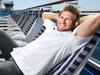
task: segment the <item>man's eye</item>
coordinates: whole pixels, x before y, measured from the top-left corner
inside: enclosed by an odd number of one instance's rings
[[[65,19],[70,21],[72,19],[69,18],[67,18]]]
[[[62,18],[63,20],[63,17],[59,17]]]

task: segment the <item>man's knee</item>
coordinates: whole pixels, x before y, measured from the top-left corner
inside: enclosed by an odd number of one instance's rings
[[[19,72],[19,68],[18,70],[17,65],[14,65],[16,64],[12,61],[3,61],[5,62],[0,62],[0,75],[23,75],[23,73]]]
[[[9,61],[3,61],[5,62],[0,62],[0,75],[6,75],[10,73],[11,72],[11,68],[10,63]],[[8,73],[8,71],[9,71],[9,72]]]

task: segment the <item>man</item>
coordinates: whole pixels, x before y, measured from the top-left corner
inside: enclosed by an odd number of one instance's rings
[[[43,25],[47,28],[46,29],[42,35],[34,41],[28,44],[24,47],[14,48],[14,51],[11,52],[11,56],[12,56],[10,60],[3,62],[0,63],[0,75],[24,75],[22,74],[29,75],[45,75],[46,72],[50,70],[50,68],[57,64],[59,62],[68,55],[74,52],[78,49],[86,44],[90,40],[92,36],[100,26],[100,15],[94,15],[82,17],[80,20],[80,25],[77,25],[77,28],[76,26],[76,22],[79,15],[78,11],[75,7],[71,6],[68,6],[64,8],[65,9],[61,11],[60,14],[57,14],[46,12],[42,14],[44,23]],[[57,22],[57,24],[52,21],[56,20]]]

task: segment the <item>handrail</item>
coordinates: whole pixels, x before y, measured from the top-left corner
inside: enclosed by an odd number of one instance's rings
[[[89,64],[93,67],[97,69],[99,72],[100,70],[100,64],[96,62],[98,61],[97,60],[93,58],[92,59],[88,59],[88,64]]]
[[[70,1],[78,1],[76,0],[61,0],[53,2],[40,5],[28,8],[26,9],[31,9],[41,7],[49,5],[53,5],[62,3]]]

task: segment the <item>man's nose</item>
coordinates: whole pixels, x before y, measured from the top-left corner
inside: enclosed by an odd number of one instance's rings
[[[63,19],[63,24],[65,24],[66,23],[66,19]]]

